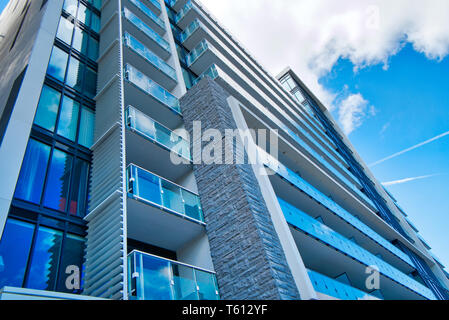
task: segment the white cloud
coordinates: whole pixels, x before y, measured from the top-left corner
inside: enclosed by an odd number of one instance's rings
[[[441,60],[449,53],[449,1],[445,0],[402,0],[373,0],[369,1],[351,0],[228,0],[224,1],[212,0],[202,0],[206,7],[238,38],[273,75],[289,65],[330,109],[335,108],[335,99],[340,93],[327,91],[319,82],[319,78],[329,73],[340,57],[350,59],[354,65],[356,70],[370,65],[381,64],[387,69],[389,58],[399,52],[408,41],[416,50],[425,54],[428,58]]]
[[[345,134],[348,135],[362,124],[363,120],[369,115],[374,115],[375,111],[373,107],[369,107],[369,102],[363,98],[361,94],[352,94],[342,101],[339,107],[338,113],[339,117],[339,121]]]

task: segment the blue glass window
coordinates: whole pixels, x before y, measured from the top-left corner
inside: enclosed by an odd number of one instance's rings
[[[64,242],[64,249],[59,270],[58,284],[56,290],[60,292],[75,293],[79,293],[79,291],[75,289],[73,290],[69,290],[66,285],[66,281],[69,275],[66,272],[68,266],[75,266],[79,268],[80,272],[83,270],[83,259],[85,246],[85,242],[83,238],[74,235],[68,234]],[[82,284],[82,278],[81,281]]]
[[[74,25],[72,22],[61,16],[57,32],[57,37],[64,42],[69,45],[71,44]]]
[[[61,108],[60,116],[59,120],[57,133],[62,136],[70,140],[75,141],[76,137],[78,120],[79,110],[79,104],[72,99],[66,96],[64,96]]]
[[[70,199],[69,212],[72,215],[78,215],[87,211],[87,192],[88,188],[89,168],[89,164],[85,161],[77,159],[75,165],[73,177],[74,182],[72,187]]]
[[[44,85],[42,91],[34,122],[36,124],[44,128],[53,132],[55,128],[57,116],[61,95],[59,92],[49,87]]]
[[[78,5],[78,1],[76,0],[65,0],[63,7],[63,8],[66,12],[70,14],[74,17],[76,17],[77,9]]]
[[[11,219],[8,219],[5,226],[2,238],[0,242],[0,288],[7,286],[22,287],[23,282],[34,230],[34,225]]]
[[[94,112],[89,109],[85,107],[83,107],[81,111],[80,127],[79,134],[79,138],[78,143],[88,148],[92,147],[94,136],[94,131],[95,117]]]
[[[31,263],[28,277],[26,287],[41,290],[53,290],[56,282],[62,239],[62,232],[44,227],[39,227],[33,251],[31,257]]]
[[[49,208],[65,212],[67,203],[70,181],[73,157],[55,148],[53,154],[50,164],[44,200],[44,205]]]
[[[38,204],[40,203],[45,176],[50,153],[50,146],[43,144],[30,138],[27,148],[18,180],[14,197],[20,199]]]
[[[53,47],[53,48],[50,60],[47,71],[48,74],[52,76],[61,81],[64,81],[64,78],[66,70],[68,59],[68,54],[60,49],[56,47]]]
[[[72,56],[70,58],[69,67],[67,73],[67,77],[66,84],[75,89],[79,91],[83,90],[82,89],[82,85],[84,66],[79,60]]]

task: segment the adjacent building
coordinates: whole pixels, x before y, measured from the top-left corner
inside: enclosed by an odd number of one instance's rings
[[[287,69],[274,79],[218,21],[198,1],[172,0],[11,0],[0,19],[0,299],[122,299],[127,300],[306,299],[449,299],[447,273],[393,197],[377,181],[331,117],[328,111],[292,70]],[[258,149],[259,161],[220,163],[231,151],[232,158],[253,159],[250,147]],[[255,133],[244,136],[242,132],[267,133],[268,138]],[[274,143],[263,149],[265,138]],[[225,137],[228,131],[234,132],[231,141]],[[214,161],[204,160],[212,151]],[[203,136],[197,137],[198,123]]]

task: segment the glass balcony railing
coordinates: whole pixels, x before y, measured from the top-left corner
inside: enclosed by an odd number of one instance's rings
[[[175,17],[175,22],[178,23],[186,14],[189,10],[193,8],[193,3],[192,5],[191,1],[188,1],[185,5],[179,12]]]
[[[169,43],[165,40],[157,33],[147,25],[138,17],[128,9],[125,7],[123,10],[124,17],[140,30],[147,36],[154,41],[164,50],[169,53],[171,52]]]
[[[382,260],[368,251],[362,248],[354,242],[346,238],[310,216],[283,200],[278,199],[282,210],[286,219],[289,224],[318,239],[328,245],[367,266],[376,266],[381,274],[391,279],[407,288],[428,299],[434,300],[435,297],[431,290],[392,266]]]
[[[169,181],[141,168],[131,164],[127,167],[128,195],[136,199],[141,200],[151,205],[167,211],[204,224],[204,219],[199,196]]]
[[[218,72],[217,68],[215,64],[213,64],[204,72],[193,81],[193,85],[197,84],[197,83],[205,77],[208,76],[212,79],[216,79],[214,78],[218,77]]]
[[[128,0],[132,3],[138,8],[148,17],[154,22],[158,25],[163,29],[165,30],[165,25],[163,21],[149,8],[145,5],[139,0]],[[152,1],[150,0],[153,4],[156,3],[159,5],[159,9],[160,9],[160,5],[157,1],[153,0]]]
[[[163,60],[160,58],[135,38],[129,34],[130,33],[125,32],[124,37],[124,42],[127,47],[131,49],[154,66],[157,69],[161,71],[172,79],[177,81],[176,71],[171,67]]]
[[[179,155],[190,161],[191,161],[190,144],[180,136],[135,108],[130,105],[126,110],[127,126],[132,130],[137,132],[141,135],[155,142],[166,149]]]
[[[166,90],[160,86],[148,77],[134,67],[126,63],[125,68],[125,79],[166,106],[175,112],[181,115],[181,109],[179,105],[179,100],[174,96]]]
[[[316,291],[341,300],[379,300],[379,298],[373,296],[365,292],[331,278],[330,278],[312,270],[308,270],[308,274],[313,285]]]
[[[196,19],[180,34],[179,39],[182,44],[186,39],[187,39],[200,27],[201,23],[198,19]]]
[[[209,271],[141,252],[137,251],[133,251],[128,256],[128,291],[130,299],[135,300],[220,300],[215,274]]]
[[[186,58],[187,62],[187,65],[190,66],[209,48],[209,42],[208,44],[207,40],[203,39],[190,53]]]
[[[312,198],[333,213],[354,227],[400,259],[412,266],[414,266],[409,256],[377,233],[343,208],[334,201],[317,189],[311,185],[305,180],[282,164],[266,155],[265,158],[265,165],[276,173]]]
[[[147,0],[153,4],[151,5],[153,5],[161,11],[162,9],[160,4],[158,0]]]

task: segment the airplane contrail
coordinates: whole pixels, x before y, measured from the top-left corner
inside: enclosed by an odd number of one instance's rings
[[[440,139],[448,135],[449,135],[449,131],[446,132],[441,134],[435,137],[423,142],[411,147],[401,151],[382,159],[375,162],[369,165],[369,167],[373,167],[379,164],[408,152],[435,141]]]
[[[383,186],[390,186],[394,185],[401,184],[417,180],[420,180],[429,178],[442,175],[443,174],[431,174],[433,175],[428,175],[415,177],[407,178],[393,181],[387,182],[382,183]]]

